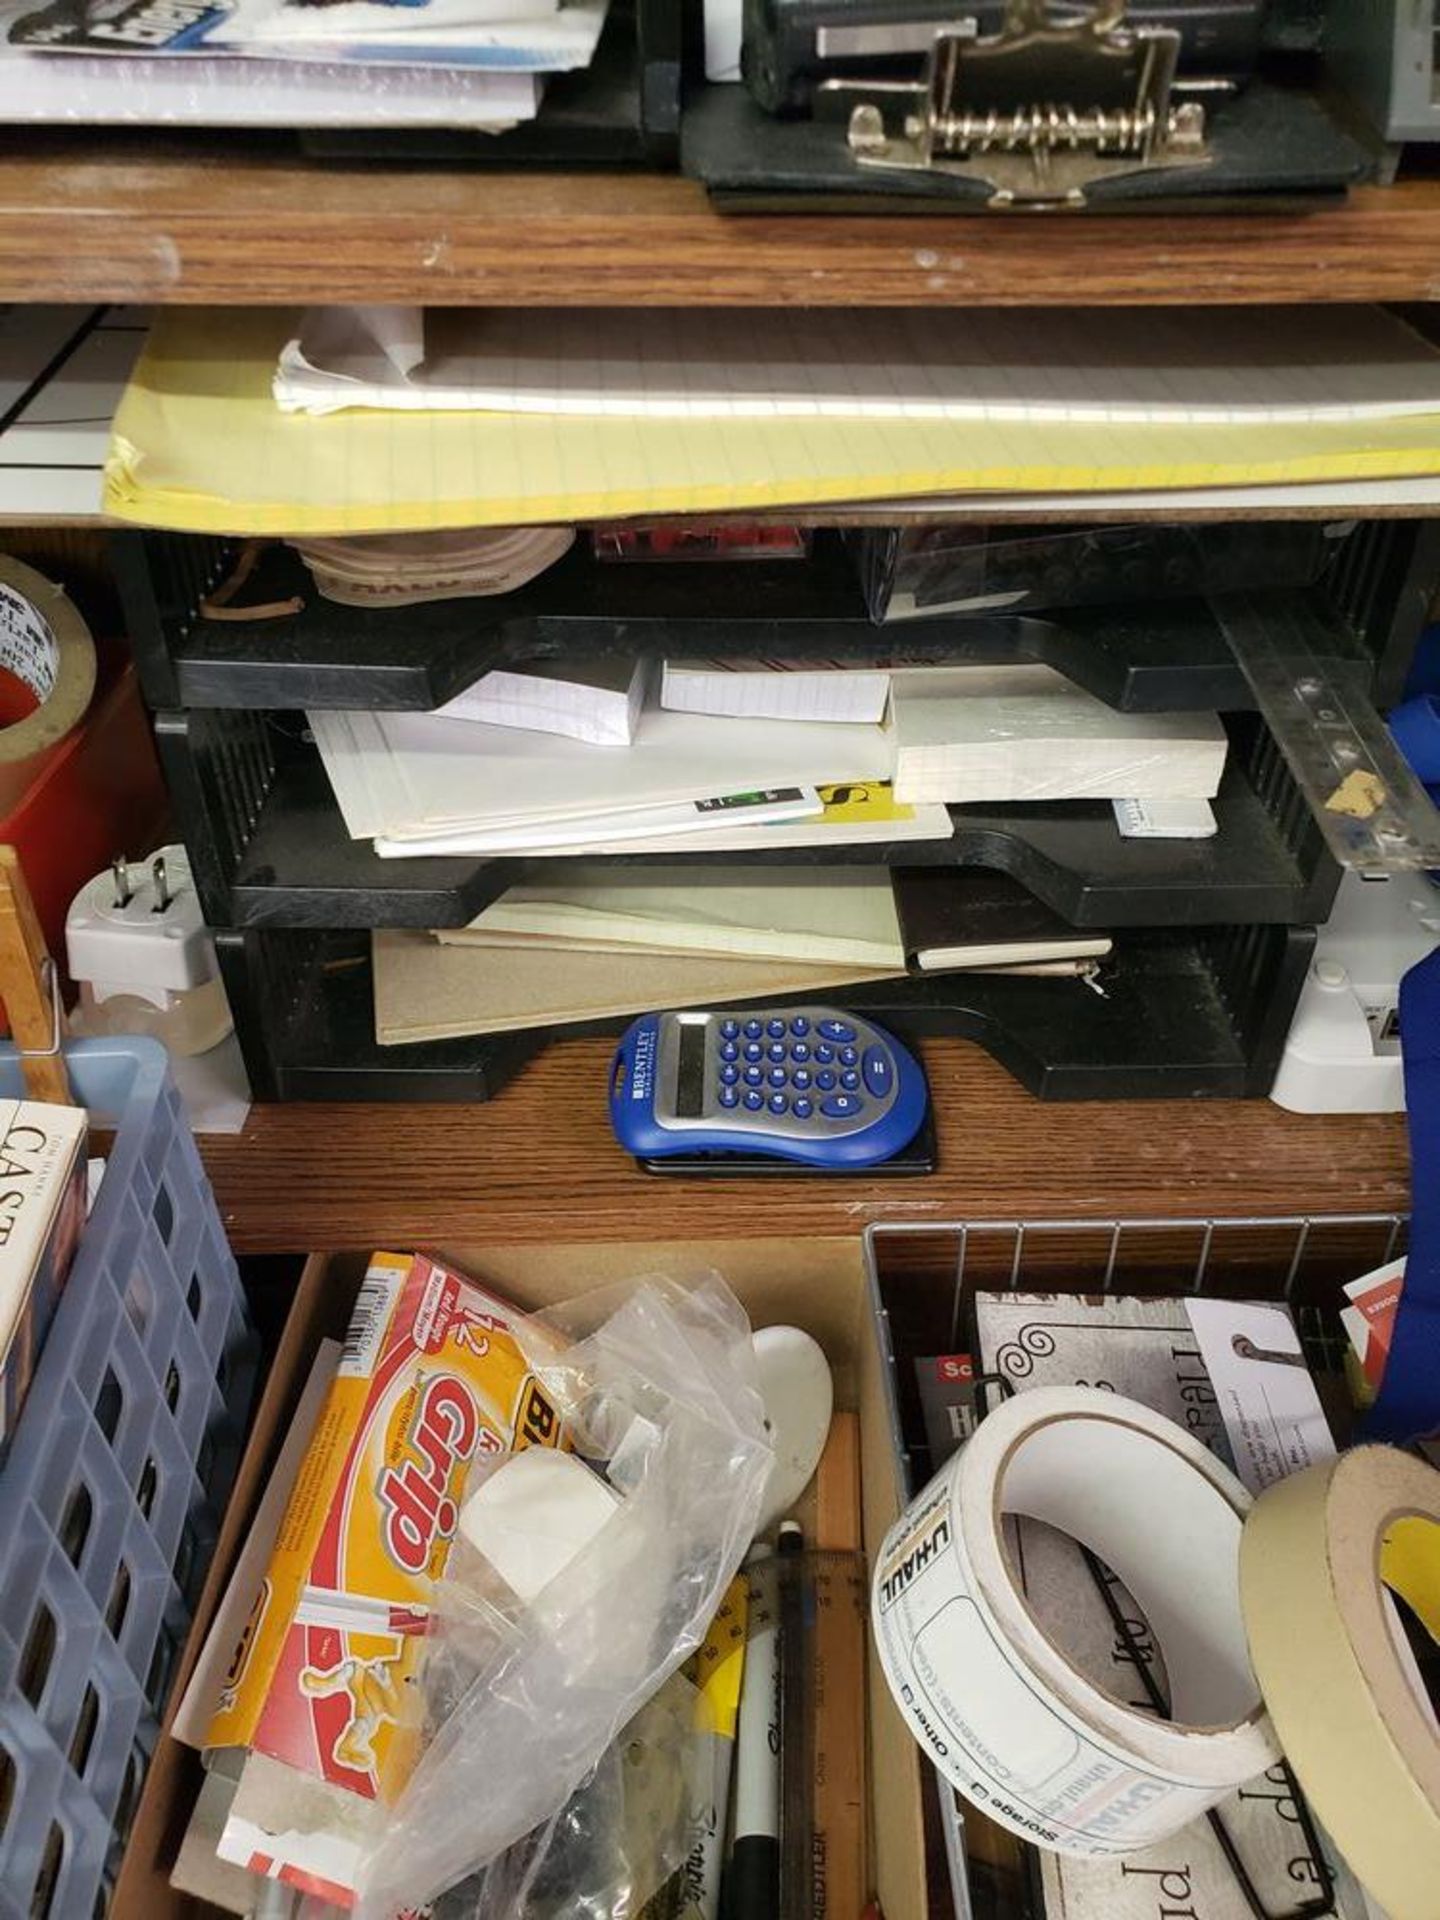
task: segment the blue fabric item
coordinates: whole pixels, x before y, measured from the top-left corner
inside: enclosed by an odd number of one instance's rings
[[[1440,1428],[1440,952],[1440,948],[1405,974],[1400,987],[1400,1025],[1412,1166],[1412,1223],[1405,1277],[1380,1393],[1366,1423],[1366,1437],[1403,1443]]]
[[[1418,642],[1405,689],[1406,698],[1427,691],[1440,691],[1440,622],[1423,629]]]
[[[1388,723],[1393,738],[1418,778],[1427,785],[1440,782],[1440,696],[1426,693],[1409,700],[1391,712]]]

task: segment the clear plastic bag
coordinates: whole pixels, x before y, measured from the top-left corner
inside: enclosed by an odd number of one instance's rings
[[[585,1460],[603,1468],[620,1501],[601,1531],[526,1605],[482,1557],[460,1540],[436,1591],[420,1680],[418,1758],[362,1874],[358,1920],[382,1920],[429,1903],[527,1841],[524,1868],[533,1886],[548,1875],[579,1817],[594,1818],[599,1803],[575,1808],[576,1791],[594,1773],[603,1792],[607,1752],[700,1642],[753,1536],[772,1460],[746,1316],[720,1276],[683,1286],[658,1276],[578,1302],[539,1321],[522,1343]],[[465,1920],[513,1920],[521,1909],[500,1875],[493,1888],[509,1902],[464,1908]],[[565,1916],[629,1916],[626,1905],[575,1906],[572,1890]],[[504,1463],[476,1462],[467,1492]],[[653,1865],[667,1871],[661,1843]]]
[[[694,1688],[677,1675],[640,1711],[561,1808],[531,1834],[434,1902],[430,1920],[636,1920],[683,1863],[690,1843],[689,1782],[694,1770]]]

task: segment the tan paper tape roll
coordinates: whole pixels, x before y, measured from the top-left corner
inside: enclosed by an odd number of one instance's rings
[[[33,712],[9,727],[0,727],[0,769],[16,768],[61,741],[83,717],[93,693],[96,674],[95,650],[88,628],[62,588],[19,561],[0,556],[0,666],[30,688],[39,704]],[[16,782],[0,780],[0,784],[13,787]]]
[[[1314,1809],[1360,1881],[1393,1920],[1436,1920],[1440,1913],[1440,1740],[1428,1709],[1416,1695],[1397,1645],[1381,1576],[1431,1624],[1440,1605],[1440,1524],[1440,1474],[1414,1457],[1388,1447],[1367,1445],[1279,1482],[1261,1495],[1245,1527],[1241,1552],[1241,1592],[1252,1657],[1282,1745]]]
[[[1082,1855],[1124,1855],[1168,1838],[1277,1760],[1278,1751],[1247,1651],[1239,1594],[1238,1551],[1249,1496],[1238,1480],[1184,1429],[1136,1402],[1092,1388],[1056,1386],[1019,1395],[997,1408],[891,1530],[877,1559],[871,1617],[883,1671],[908,1725],[948,1781],[993,1819],[1044,1848]],[[1001,1525],[1006,1514],[1020,1514],[1056,1526],[1095,1550],[1132,1592],[1163,1651],[1174,1718],[1167,1723],[1132,1708],[1088,1679],[1041,1628],[1017,1582]]]

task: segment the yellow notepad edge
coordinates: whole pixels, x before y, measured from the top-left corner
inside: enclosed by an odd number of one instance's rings
[[[1013,422],[981,428],[953,422],[886,420],[660,420],[358,410],[318,419],[281,414],[271,398],[271,372],[294,318],[282,312],[187,309],[161,315],[117,410],[105,474],[105,510],[117,519],[181,531],[284,536],[554,523],[667,513],[706,513],[938,494],[1161,490],[1440,475],[1440,414],[1385,421],[1135,428],[1088,422]]]

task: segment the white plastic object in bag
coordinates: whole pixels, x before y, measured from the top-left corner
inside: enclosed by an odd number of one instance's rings
[[[757,1532],[766,1533],[788,1514],[816,1472],[829,1430],[833,1409],[833,1379],[822,1349],[810,1335],[793,1326],[773,1326],[758,1331],[753,1338],[768,1432],[775,1455]]]

